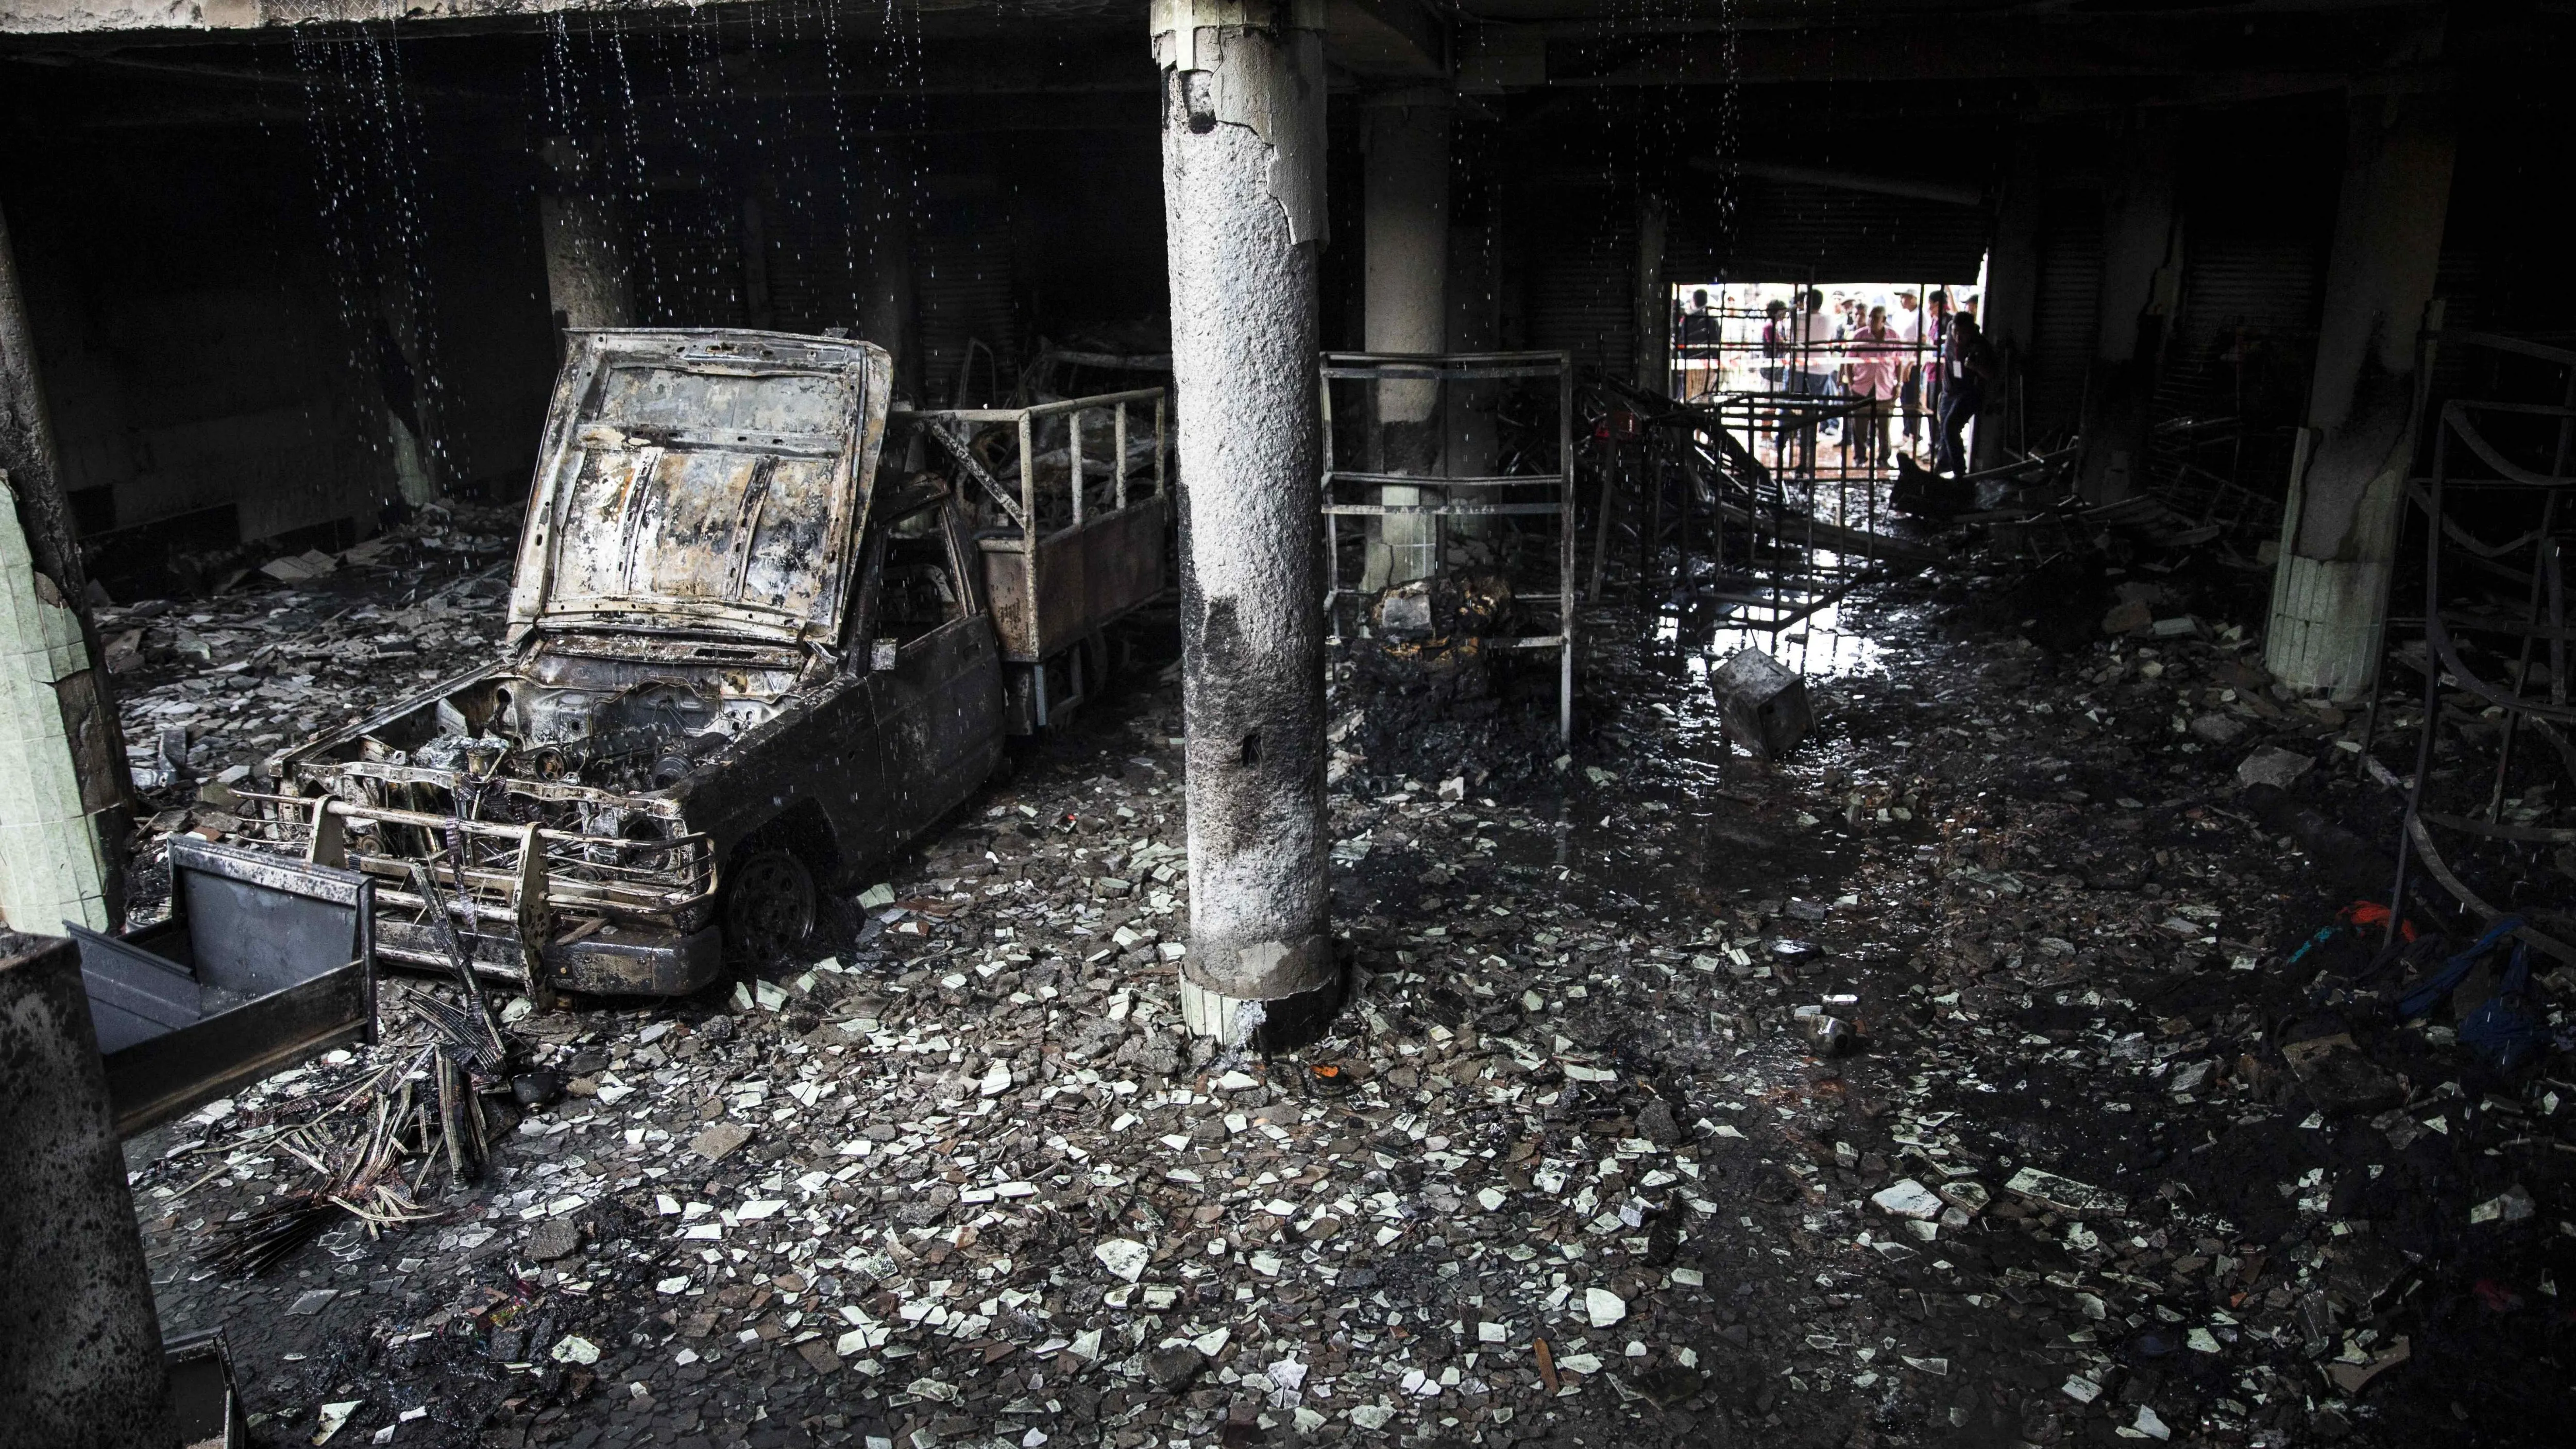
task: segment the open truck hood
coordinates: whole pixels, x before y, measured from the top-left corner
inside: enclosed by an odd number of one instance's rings
[[[514,644],[532,632],[693,636],[830,647],[840,639],[860,534],[887,421],[891,356],[871,343],[739,329],[619,329],[568,333],[568,358],[549,410],[510,602],[508,635]]]

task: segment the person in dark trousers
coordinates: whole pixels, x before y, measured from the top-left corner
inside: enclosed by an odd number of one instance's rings
[[[1682,398],[1686,401],[1702,397],[1714,389],[1719,344],[1721,340],[1719,309],[1712,305],[1706,289],[1693,289],[1689,302],[1680,308],[1677,332],[1682,353]]]
[[[1791,336],[1788,307],[1784,301],[1773,299],[1765,304],[1765,321],[1761,337],[1762,363],[1759,372],[1769,390],[1775,393],[1783,389]],[[1773,441],[1773,459],[1775,466],[1784,465],[1790,434],[1785,424],[1775,434]]]
[[[1907,290],[1896,293],[1898,309],[1888,322],[1908,354],[1903,370],[1901,393],[1902,438],[1906,452],[1913,452],[1919,437],[1923,395],[1924,369],[1919,360],[1918,345],[1926,340],[1922,337],[1923,317],[1916,292]]]
[[[1940,357],[1939,430],[1935,462],[1936,471],[1964,475],[1967,471],[1963,432],[1981,408],[1987,387],[1997,379],[2001,367],[1993,347],[1986,341],[1972,316],[1953,314],[1944,327]]]

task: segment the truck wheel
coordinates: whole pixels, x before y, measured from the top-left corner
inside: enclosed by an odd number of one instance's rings
[[[724,912],[728,938],[738,954],[756,964],[781,958],[811,935],[816,922],[817,898],[813,877],[804,863],[792,852],[776,848],[754,851],[737,865],[726,891]]]

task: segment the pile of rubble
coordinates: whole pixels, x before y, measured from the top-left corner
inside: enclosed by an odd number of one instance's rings
[[[93,614],[115,686],[129,767],[142,809],[135,839],[137,876],[132,905],[143,916],[155,915],[166,881],[155,884],[157,842],[192,827],[215,839],[230,829],[234,792],[259,761],[326,728],[348,723],[416,694],[423,685],[490,658],[499,640],[518,523],[515,512],[436,505],[408,524],[332,555],[316,551],[273,558],[208,598],[97,605]]]
[[[289,1074],[205,1113],[140,1159],[137,1191],[170,1325],[226,1324],[263,1434],[282,1442],[434,1444],[1086,1444],[1887,1442],[2544,1442],[2560,1417],[2554,1348],[2575,1092],[2554,1066],[2495,1079],[2431,1024],[2314,1004],[2376,941],[2333,925],[2357,894],[2332,852],[2387,837],[2340,741],[2356,728],[2265,689],[2245,640],[2154,597],[2062,650],[2030,640],[2009,582],[1966,579],[1870,603],[1876,665],[1815,685],[1816,735],[1776,765],[1725,756],[1705,686],[1649,655],[1604,643],[1588,659],[1587,734],[1566,766],[1515,780],[1345,769],[1334,800],[1336,906],[1360,983],[1337,1036],[1291,1060],[1220,1055],[1180,1031],[1173,985],[1187,911],[1175,688],[1133,686],[846,909],[810,957],[694,1002],[542,1014],[511,1006],[525,1069],[480,1183],[421,1168],[423,1223],[374,1235],[346,1224],[266,1277],[226,1278],[203,1263],[224,1226],[308,1179],[258,1135],[283,1104],[340,1090],[400,1047]]]

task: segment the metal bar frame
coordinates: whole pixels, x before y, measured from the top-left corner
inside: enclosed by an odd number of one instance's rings
[[[2397,784],[2405,801],[2387,931],[2391,941],[2409,903],[2411,874],[2418,867],[2470,914],[2490,924],[2512,913],[2481,898],[2445,859],[2431,829],[2435,824],[2475,836],[2511,839],[2501,819],[2517,729],[2526,719],[2540,732],[2555,738],[2551,725],[2576,725],[2576,711],[2567,701],[2563,669],[2553,668],[2549,697],[2528,699],[2530,657],[2540,635],[2550,635],[2557,662],[2563,661],[2567,623],[2556,527],[2576,480],[2569,470],[2576,443],[2576,352],[2497,334],[2429,329],[2418,338],[2418,386],[2403,444],[2410,456],[2432,423],[2430,473],[2411,480],[2405,496],[2424,521],[2423,683],[2414,772]],[[2424,808],[2446,684],[2488,704],[2503,716],[2498,762],[2482,822]],[[2438,344],[2447,342],[2521,357],[2564,370],[2558,404],[2452,398],[2434,408],[2428,362]],[[2467,552],[2464,561],[2502,568],[2496,556],[2531,549],[2532,572],[2503,571],[2528,583],[2523,620],[2491,620],[2443,606],[2443,567],[2454,545]],[[2486,551],[2454,527],[2447,509],[2453,490],[2541,495],[2541,523],[2534,531]],[[2523,467],[2506,458],[2476,421],[2484,413],[2555,419],[2558,423],[2548,472]],[[2460,657],[2453,629],[2519,635],[2522,643],[2509,691],[2481,679]],[[2372,769],[2378,692],[2391,620],[2381,629],[2370,678],[2371,709],[2362,743],[2363,768]],[[2576,946],[2525,924],[2514,933],[2532,948],[2576,965]],[[2455,440],[2495,477],[2455,477],[2452,445]]]
[[[1557,649],[1559,657],[1559,742],[1571,744],[1576,624],[1575,462],[1573,444],[1574,380],[1572,354],[1557,352],[1400,353],[1328,352],[1318,354],[1319,404],[1322,434],[1319,505],[1326,532],[1327,586],[1322,605],[1330,631],[1335,609],[1346,593],[1340,571],[1338,519],[1345,517],[1558,517],[1558,628],[1554,634],[1487,639],[1485,645],[1499,650]],[[1507,379],[1557,379],[1558,467],[1557,474],[1429,476],[1338,469],[1334,455],[1332,385],[1335,381],[1428,381],[1440,386],[1444,411],[1450,383]],[[1433,504],[1362,504],[1337,502],[1336,484],[1439,489],[1472,488],[1544,487],[1553,480],[1557,497],[1551,502],[1490,503],[1449,501]],[[1433,569],[1440,568],[1435,543]]]

